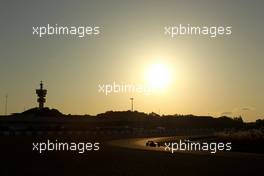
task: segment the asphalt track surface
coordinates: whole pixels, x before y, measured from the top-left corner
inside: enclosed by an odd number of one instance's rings
[[[179,152],[171,153],[164,151],[164,147],[146,147],[146,141],[151,140],[158,141],[171,140],[167,137],[151,138],[125,138],[117,140],[102,140],[101,151],[93,152],[89,152],[82,154],[78,154],[71,152],[48,152],[41,154],[36,152],[32,152],[31,145],[32,140],[19,138],[9,138],[2,138],[2,143],[0,153],[1,159],[0,172],[0,176],[25,175],[37,175],[42,176],[53,175],[78,176],[76,175],[99,176],[142,176],[184,176],[191,175],[200,176],[211,175],[215,176],[238,175],[263,175],[263,167],[264,159],[263,155],[225,152],[215,154],[194,152],[195,153]],[[178,136],[178,138],[186,138],[184,137]],[[90,136],[87,140],[91,139]]]

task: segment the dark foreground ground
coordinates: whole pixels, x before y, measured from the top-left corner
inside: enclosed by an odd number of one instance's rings
[[[1,163],[0,168],[0,176],[13,175],[19,175],[23,176],[34,175],[75,175],[73,176],[82,175],[92,176],[95,175],[119,176],[134,175],[145,175],[149,176],[156,175],[160,176],[165,175],[222,175],[260,175],[263,171],[263,165],[264,161],[263,157],[250,157],[246,158],[234,157],[228,157],[212,155],[197,155],[180,153],[174,154],[163,152],[126,149],[107,145],[105,141],[110,140],[104,137],[97,138],[91,137],[84,137],[81,139],[78,137],[65,138],[65,140],[74,141],[82,140],[83,141],[97,141],[101,142],[100,151],[96,151],[79,154],[75,152],[48,152],[41,154],[32,151],[32,141],[46,141],[41,137],[14,137],[0,137],[1,142],[0,159]]]

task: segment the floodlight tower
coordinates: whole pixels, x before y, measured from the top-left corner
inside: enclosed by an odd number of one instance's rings
[[[37,102],[38,100],[39,105],[39,109],[43,109],[44,108],[44,104],[46,101],[45,96],[46,98],[47,90],[45,89],[43,89],[43,83],[41,80],[40,85],[40,89],[38,89],[37,88],[36,93],[38,97]]]
[[[7,115],[8,101],[8,94],[6,94],[5,99],[5,115]]]
[[[134,107],[134,98],[130,98],[131,102],[131,110],[133,113]]]

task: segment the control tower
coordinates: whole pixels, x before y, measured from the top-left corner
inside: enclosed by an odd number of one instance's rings
[[[36,89],[36,93],[38,97],[37,102],[38,100],[39,105],[39,109],[43,109],[44,108],[44,104],[46,101],[45,96],[46,98],[47,90],[45,89],[43,89],[43,83],[41,80],[40,85],[40,89]]]

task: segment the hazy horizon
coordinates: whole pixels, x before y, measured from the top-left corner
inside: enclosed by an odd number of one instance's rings
[[[264,58],[263,37],[264,25],[263,20],[264,14],[263,10],[264,2],[259,0],[249,1],[213,1],[205,0],[201,1],[191,0],[187,1],[157,0],[130,1],[126,0],[115,0],[111,1],[103,0],[77,1],[78,3],[71,1],[32,1],[27,2],[17,1],[3,1],[0,10],[1,27],[0,60],[0,114],[4,114],[5,108],[5,95],[8,94],[8,113],[21,112],[25,109],[37,106],[37,97],[34,90],[39,88],[40,81],[44,80],[44,87],[48,90],[46,106],[57,109],[66,114],[89,114],[93,115],[110,110],[121,111],[130,109],[130,97],[134,97],[134,109],[143,112],[153,112],[161,114],[186,114],[220,116],[224,115],[232,117],[241,115],[245,121],[254,121],[260,118],[264,118],[264,68]],[[98,92],[98,85],[116,82],[122,84],[145,84],[145,73],[149,67],[156,63],[166,64],[171,72],[171,79],[164,92],[157,92],[149,94],[135,93],[118,93],[107,95]],[[70,25],[97,25],[101,27],[101,35],[84,38],[60,37],[38,38],[32,35],[32,26],[47,25],[47,24]],[[217,25],[232,26],[232,35],[228,37],[224,36],[213,39],[200,36],[184,36],[174,39],[164,36],[164,26],[177,24],[206,25]]]

